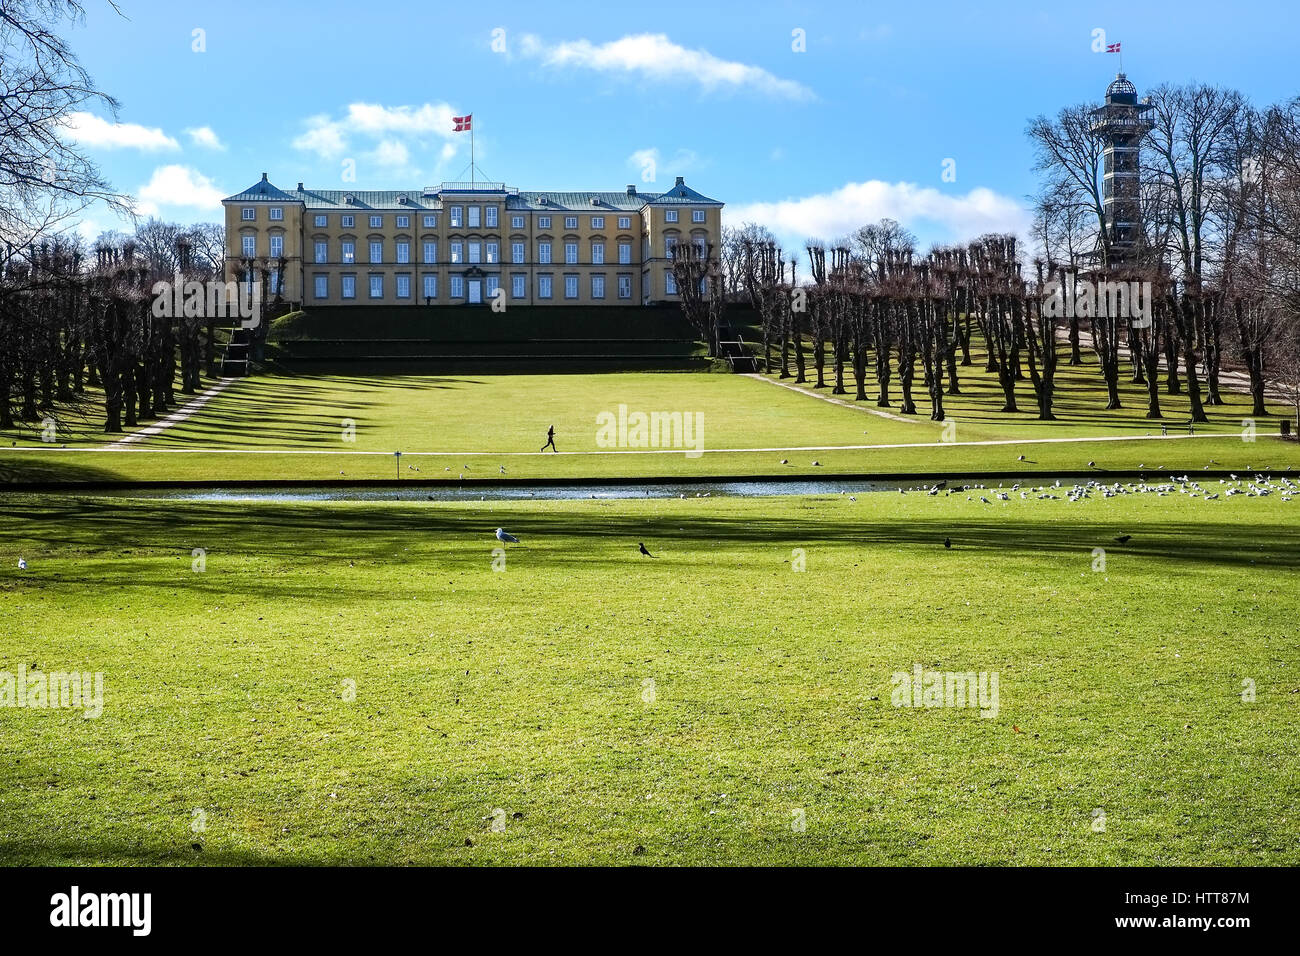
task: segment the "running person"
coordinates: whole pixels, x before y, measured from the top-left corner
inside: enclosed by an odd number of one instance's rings
[[[548,442],[539,450],[544,452],[547,447],[549,447],[557,453],[559,453],[554,441],[555,431],[553,424],[548,429],[547,435],[548,437]]]

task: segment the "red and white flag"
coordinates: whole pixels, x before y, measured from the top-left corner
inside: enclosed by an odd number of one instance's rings
[[[453,131],[458,132],[467,131],[472,129],[472,114],[468,114],[464,116],[453,117],[454,128]]]
[[[1121,53],[1121,45],[1120,41],[1115,43],[1107,45],[1107,53]]]

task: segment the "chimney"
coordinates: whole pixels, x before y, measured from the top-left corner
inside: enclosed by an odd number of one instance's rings
[[[261,181],[263,182],[267,182],[268,180],[268,174],[265,172],[262,173]]]
[[[304,191],[304,186],[303,182],[299,181],[297,185],[297,189],[300,193]]]
[[[684,177],[677,175],[675,185],[680,186],[684,184]]]
[[[636,195],[636,186],[633,184],[628,184],[626,188],[627,195]]]

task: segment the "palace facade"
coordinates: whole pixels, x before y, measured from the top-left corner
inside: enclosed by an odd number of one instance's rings
[[[642,192],[630,184],[624,192],[523,192],[500,183],[449,183],[412,191],[325,190],[276,188],[263,173],[261,181],[224,201],[227,239],[226,279],[244,278],[250,266],[272,271],[270,295],[281,292],[287,301],[299,305],[487,305],[501,289],[507,305],[646,305],[677,300],[671,272],[672,248],[679,242],[709,243],[718,255],[723,203],[696,192],[679,177],[667,192]]]

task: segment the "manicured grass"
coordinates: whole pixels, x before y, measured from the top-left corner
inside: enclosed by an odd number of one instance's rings
[[[195,503],[10,495],[0,525],[1,667],[104,671],[104,715],[91,721],[69,711],[0,709],[0,858],[9,863],[206,863],[1295,864],[1300,861],[1300,668],[1296,647],[1300,504],[1241,496],[1210,502],[1177,495],[982,504],[976,494],[839,497],[401,505]],[[990,720],[969,709],[891,707],[891,675],[917,664],[938,670],[998,672],[1001,712]],[[497,525],[521,535],[502,573],[491,570]],[[192,571],[193,548],[207,548],[206,571]],[[1094,571],[1094,547],[1108,548],[1106,570]],[[196,808],[206,814],[206,831],[191,832]],[[1241,699],[1245,679],[1255,683],[1256,702]],[[807,571],[791,571],[802,548]]]
[[[1250,405],[1241,394],[1225,393],[1228,404],[1211,409],[1212,423],[1197,426],[1197,434],[1224,437],[1160,442],[1033,444],[1034,440],[1160,436],[1160,423],[1146,420],[1144,388],[1125,384],[1122,409],[1106,411],[1100,378],[1093,367],[1062,368],[1055,423],[1038,422],[1027,382],[1021,391],[1022,413],[1002,414],[1002,392],[981,366],[962,369],[962,395],[947,397],[947,423],[930,422],[928,401],[918,394],[920,414],[908,417],[842,396],[837,404],[753,378],[724,374],[654,373],[404,376],[345,374],[322,376],[261,376],[237,382],[186,420],[124,452],[100,452],[105,436],[86,429],[67,436],[69,450],[42,447],[38,451],[0,450],[0,478],[7,480],[144,480],[392,478],[400,472],[391,453],[404,452],[400,473],[407,478],[499,478],[504,464],[507,478],[674,476],[688,478],[724,475],[1081,470],[1092,460],[1104,469],[1300,468],[1300,446],[1263,437],[1277,429],[1276,419],[1258,421],[1259,442],[1241,440]],[[599,444],[598,416],[618,413],[621,405],[631,412],[675,412],[698,417],[704,455],[631,453]],[[1171,436],[1186,434],[1186,395],[1163,397]],[[557,429],[558,456],[537,456],[550,424]],[[31,432],[9,438],[15,444],[40,445]],[[967,442],[1012,441],[1026,444],[980,446]],[[938,447],[853,448],[914,444]]]

